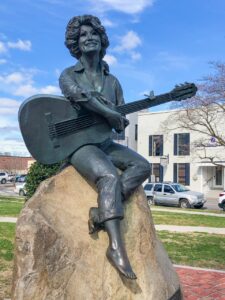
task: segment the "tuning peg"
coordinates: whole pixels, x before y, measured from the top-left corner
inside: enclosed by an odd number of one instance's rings
[[[150,94],[144,94],[144,96],[145,96],[152,100],[153,99],[155,98],[154,91],[153,90],[148,93]]]

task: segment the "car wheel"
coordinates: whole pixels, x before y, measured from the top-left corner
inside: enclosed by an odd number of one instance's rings
[[[223,211],[225,211],[225,204],[224,202],[222,207]]]
[[[186,208],[184,209],[189,208],[191,207],[189,201],[186,199],[181,199],[179,203],[180,203],[180,207],[182,208]]]
[[[19,190],[19,195],[21,196],[25,196],[25,194],[23,190],[21,190],[23,189]]]
[[[147,199],[149,207],[150,206],[154,204],[154,200],[152,196],[148,196]]]
[[[3,178],[1,181],[2,184],[5,184],[6,183],[6,179]]]
[[[200,209],[205,205],[203,204],[199,205],[194,206],[194,208],[199,209]]]

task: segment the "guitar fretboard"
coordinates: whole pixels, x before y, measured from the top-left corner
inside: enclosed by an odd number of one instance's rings
[[[90,114],[88,114],[72,119],[66,120],[53,124],[49,124],[49,135],[51,139],[71,134],[79,131],[85,128],[102,122],[102,120],[97,118]],[[152,98],[154,99],[147,98],[118,106],[114,109],[118,112],[125,115],[145,109],[151,107],[166,103],[177,99],[173,99],[173,95],[170,93],[166,93]],[[183,93],[182,98],[185,99],[189,96],[190,92],[191,91],[187,90],[188,91]]]
[[[167,94],[163,94],[152,99],[148,98],[146,98],[142,100],[135,101],[130,103],[124,104],[116,107],[116,111],[120,112],[120,113],[125,115],[128,114],[139,111],[143,109],[144,109],[155,106],[172,101],[173,100],[172,97],[171,93],[165,93]]]

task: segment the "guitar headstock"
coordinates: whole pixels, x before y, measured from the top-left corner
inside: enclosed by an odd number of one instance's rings
[[[170,93],[173,101],[179,101],[184,100],[188,98],[194,97],[197,91],[197,88],[195,84],[193,83],[189,83],[185,82],[184,84],[176,85],[175,87]]]

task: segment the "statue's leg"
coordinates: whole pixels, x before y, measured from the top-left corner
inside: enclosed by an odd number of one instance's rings
[[[130,194],[147,179],[150,175],[150,165],[148,161],[140,155],[134,151],[122,145],[112,142],[105,151],[109,156],[113,164],[118,168],[123,171],[121,175],[122,192],[125,198],[129,197]]]
[[[120,221],[123,217],[123,207],[121,199],[121,186],[120,177],[115,167],[105,153],[97,147],[92,145],[87,145],[78,150],[71,156],[70,161],[71,163],[78,171],[82,175],[95,184],[98,190],[98,210],[99,224],[104,224],[106,231],[108,234],[110,243],[107,252],[107,257],[118,271],[128,278],[133,279],[136,277],[130,265],[127,255],[123,240],[121,236],[120,225]]]
[[[123,218],[123,207],[121,201],[121,188],[120,177],[115,167],[104,152],[96,146],[92,145],[86,145],[74,153],[70,159],[71,164],[76,168],[78,172],[82,175],[88,180],[96,185],[98,192],[99,223],[101,223],[108,219],[119,218]]]
[[[113,219],[104,222],[105,228],[108,234],[109,238],[109,246],[107,250],[106,255],[109,260],[114,267],[123,275],[127,278],[130,279],[135,279],[137,278],[131,267],[127,254],[125,247],[124,242],[121,235],[120,222],[122,222],[118,219]]]

